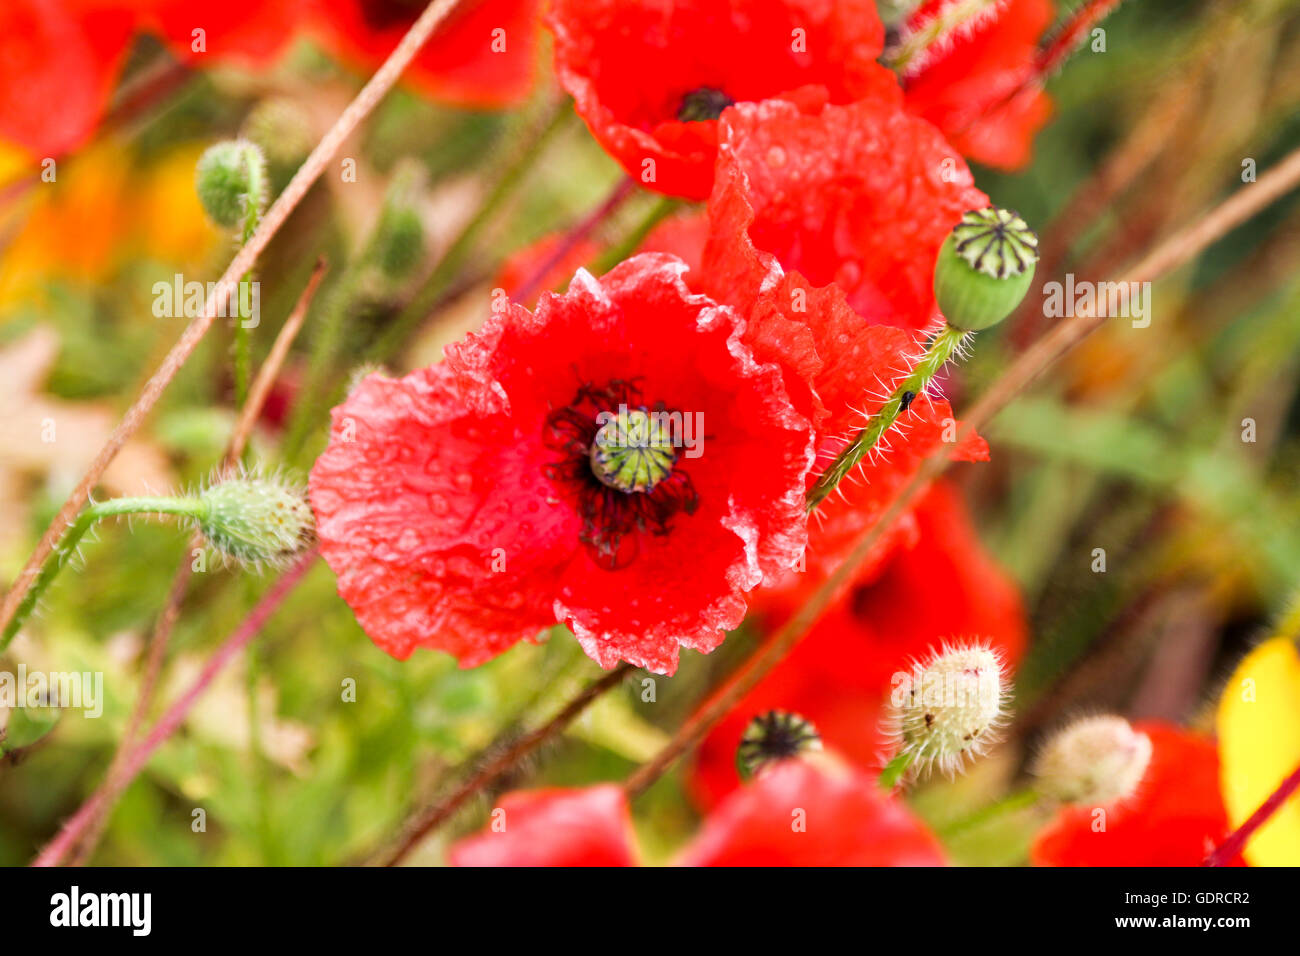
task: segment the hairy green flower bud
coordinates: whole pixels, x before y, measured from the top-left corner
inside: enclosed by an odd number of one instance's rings
[[[260,214],[266,203],[267,182],[265,159],[257,146],[245,139],[218,143],[207,149],[198,162],[196,170],[196,188],[203,207],[213,221],[226,228],[233,228],[244,224],[251,209]]]
[[[1152,754],[1152,744],[1148,736],[1137,731],[1122,717],[1105,715],[1082,719],[1056,734],[1046,745],[1034,767],[1042,792],[1062,802],[1096,806],[1108,805],[1125,799],[1133,794],[1142,780]]]
[[[303,107],[293,99],[283,96],[272,96],[258,102],[247,115],[242,127],[242,135],[262,150],[277,182],[287,179],[312,150],[315,140],[310,119]]]
[[[911,673],[896,674],[885,725],[899,755],[907,755],[909,766],[923,770],[935,764],[948,775],[962,768],[967,759],[979,756],[996,740],[1007,713],[1009,687],[1001,659],[995,651],[978,643],[945,646],[924,663],[916,662]]]
[[[314,520],[312,510],[303,495],[279,481],[253,475],[245,475],[220,482],[206,489],[200,497],[204,509],[198,519],[200,531],[215,550],[228,559],[253,566],[280,563],[307,547],[314,539]]]
[[[968,332],[979,331],[997,324],[1019,305],[1028,291],[1038,258],[1036,235],[1015,212],[995,207],[966,212],[945,240],[937,257],[934,274],[934,289],[940,310],[951,327]]]
[[[368,255],[387,279],[395,281],[403,279],[413,273],[423,260],[426,251],[425,230],[417,205],[424,185],[424,172],[417,162],[401,162],[394,171],[370,244]]]

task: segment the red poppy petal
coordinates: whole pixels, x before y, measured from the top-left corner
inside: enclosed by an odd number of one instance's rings
[[[147,18],[178,57],[196,66],[202,66],[205,58],[211,57],[214,61],[239,64],[249,68],[265,68],[271,65],[287,47],[303,15],[306,0],[146,0]]]
[[[543,501],[549,492],[541,458],[531,458],[529,445],[516,442],[514,428],[504,415],[472,416],[462,391],[446,366],[435,366],[394,381],[377,375],[368,377],[333,414],[333,440],[312,469],[310,486],[323,555],[338,577],[339,590],[370,637],[387,652],[403,660],[419,645],[451,652],[463,666],[473,666],[554,624],[550,593],[542,584],[557,581],[559,569],[576,548],[576,522],[564,509],[527,510],[522,501]],[[514,490],[510,497],[496,493],[503,483]]]
[[[10,0],[0,5],[0,138],[20,145],[37,158],[57,157],[84,144],[94,132],[104,114],[127,49],[134,18],[127,12],[64,0]]]
[[[460,840],[448,851],[451,864],[462,867],[519,866],[636,866],[632,822],[621,787],[608,784],[577,789],[549,789],[514,793],[503,798],[493,812],[491,824],[480,834]]]
[[[867,99],[810,114],[785,101],[735,106],[724,115],[718,181],[709,203],[713,230],[705,255],[706,269],[716,274],[710,293],[728,303],[756,296],[758,288],[774,286],[780,274],[798,272],[812,287],[838,286],[852,310],[867,322],[914,330],[932,329],[938,318],[932,283],[935,257],[946,235],[966,210],[985,207],[989,199],[977,189],[963,160],[932,125],[905,112],[894,78],[881,67]]]

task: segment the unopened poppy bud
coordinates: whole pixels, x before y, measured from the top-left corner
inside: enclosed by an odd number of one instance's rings
[[[1048,743],[1033,768],[1042,792],[1062,802],[1098,806],[1102,806],[1126,799],[1134,793],[1143,778],[1152,754],[1152,744],[1148,736],[1135,730],[1126,719],[1116,716],[1104,715],[1080,720],[1056,734]]]
[[[311,121],[304,108],[293,99],[283,96],[272,96],[258,102],[250,111],[241,127],[243,135],[262,150],[269,164],[280,173],[296,169],[310,152],[315,143]]]
[[[941,246],[934,270],[934,289],[940,310],[951,327],[968,332],[979,331],[997,324],[1019,305],[1028,291],[1038,259],[1037,237],[1024,220],[1012,211],[996,207],[967,211]]]
[[[394,172],[370,244],[369,255],[388,279],[399,280],[408,277],[422,262],[426,248],[424,224],[419,213],[418,204],[424,181],[424,170],[417,162],[399,164]]]
[[[314,540],[314,523],[312,511],[304,496],[282,482],[273,479],[249,475],[229,479],[207,488],[200,496],[204,508],[198,520],[200,530],[211,546],[226,558],[248,565],[277,564],[301,551]]]
[[[233,228],[244,223],[251,207],[260,213],[266,202],[267,178],[265,168],[265,159],[257,146],[246,140],[233,140],[215,144],[202,155],[196,167],[196,188],[203,207],[213,221],[226,228]]]
[[[909,767],[924,771],[935,763],[948,775],[961,768],[967,759],[977,757],[998,739],[1000,727],[1006,719],[1010,688],[999,653],[981,644],[952,645],[946,645],[923,664],[917,663],[910,674],[897,674],[886,719],[886,732],[894,741],[898,755],[906,758]]]
[[[799,714],[778,710],[771,710],[752,719],[744,731],[737,752],[737,768],[742,778],[747,779],[773,763],[822,750],[821,738],[815,726]]]

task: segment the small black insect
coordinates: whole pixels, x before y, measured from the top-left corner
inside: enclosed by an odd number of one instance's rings
[[[910,405],[916,396],[916,393],[912,391],[904,391],[900,400],[899,411],[902,412],[907,411]]]

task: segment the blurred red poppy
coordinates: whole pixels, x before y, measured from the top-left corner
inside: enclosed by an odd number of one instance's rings
[[[422,49],[404,75],[404,82],[430,98],[459,106],[488,109],[507,107],[524,101],[533,87],[536,72],[539,0],[462,0]],[[426,0],[313,0],[309,24],[320,41],[339,58],[371,72],[379,66],[426,7]]]
[[[1109,809],[1078,806],[1061,807],[1053,821],[1039,833],[1031,849],[1031,862],[1041,866],[1199,866],[1231,830],[1219,790],[1219,759],[1214,739],[1157,721],[1135,722],[1134,729],[1147,734],[1152,743],[1152,755],[1146,774],[1133,797]]]
[[[527,791],[506,795],[494,809],[491,821],[482,833],[459,841],[450,849],[449,858],[454,866],[635,866],[634,837],[630,816],[621,788],[610,784],[582,788]]]
[[[730,794],[706,819],[701,830],[680,859],[688,866],[937,866],[945,863],[941,845],[899,801],[883,793],[873,775],[813,758],[784,761],[765,770],[751,784]]]
[[[686,866],[929,866],[945,864],[940,844],[901,803],[881,792],[874,777],[822,759],[791,759],[765,769],[749,786],[734,794],[704,821],[700,831],[678,861]],[[638,853],[622,788],[607,784],[579,789],[523,791],[503,798],[484,830],[453,845],[448,855],[455,866],[634,866]]]
[[[22,147],[35,158],[57,157],[82,145],[91,137],[104,115],[125,57],[136,18],[117,4],[91,0],[8,0],[0,5],[0,139]]]
[[[907,108],[936,125],[964,155],[978,162],[1006,170],[1018,170],[1029,163],[1035,135],[1051,116],[1051,102],[1034,73],[1039,41],[1054,19],[1053,0],[1009,0],[927,56],[905,79]],[[924,23],[952,0],[926,0],[908,19],[914,28]]]
[[[206,58],[250,68],[265,68],[278,58],[294,35],[306,11],[308,0],[145,0],[135,6],[147,28],[159,32],[175,56],[193,66],[202,67]]]
[[[700,200],[710,194],[717,143],[717,118],[728,105],[790,94],[801,101],[847,103],[859,98],[873,81],[884,32],[872,0],[755,0],[741,5],[729,0],[554,0],[545,19],[555,38],[556,72],[594,136],[621,165],[649,189]]]

